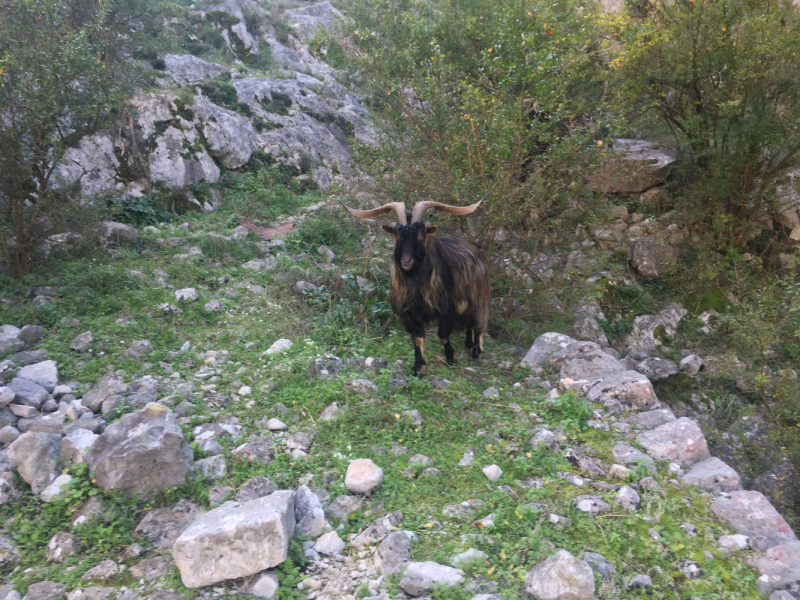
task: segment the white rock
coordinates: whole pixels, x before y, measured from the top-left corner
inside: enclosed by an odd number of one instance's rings
[[[175,298],[177,302],[186,301],[197,301],[198,297],[197,289],[193,288],[183,288],[175,291]]]
[[[445,586],[450,587],[461,584],[464,579],[462,570],[446,566],[430,561],[424,562],[411,562],[402,577],[400,583],[401,588],[407,593],[414,596],[430,593],[438,586]]]
[[[286,560],[295,525],[293,491],[276,491],[271,495],[244,503],[228,502],[198,517],[173,545],[173,557],[180,572],[183,584],[189,588],[196,588],[231,579],[247,577],[276,566]]]
[[[491,480],[495,480],[499,479],[502,475],[502,471],[500,467],[494,464],[487,466],[482,469],[484,474]]]
[[[53,392],[58,382],[58,370],[55,361],[49,360],[26,366],[20,369],[18,376],[19,377],[32,381],[44,388],[49,392]]]
[[[64,465],[68,466],[85,462],[85,454],[99,436],[88,429],[79,428],[72,431],[61,440],[61,445],[60,456]]]
[[[313,549],[321,554],[330,555],[339,555],[346,545],[335,531],[331,531],[320,536],[317,540]]]
[[[749,537],[742,534],[734,534],[732,535],[722,535],[719,539],[719,547],[727,550],[742,549],[747,549]]]
[[[293,345],[292,341],[283,337],[274,343],[266,350],[265,354],[270,355],[278,353],[288,349]]]
[[[262,572],[251,579],[243,591],[244,594],[252,595],[261,598],[273,598],[279,587],[279,581],[277,576],[271,572]]]
[[[50,502],[61,498],[59,497],[65,493],[65,490],[61,488],[68,485],[71,482],[72,478],[69,474],[62,474],[56,478],[53,482],[42,491],[41,497],[44,502]]]
[[[697,375],[701,368],[703,364],[702,359],[698,356],[693,354],[686,357],[681,360],[679,366],[680,370],[692,376]]]
[[[472,548],[471,548],[464,552],[454,556],[451,561],[451,565],[456,568],[459,568],[468,564],[473,563],[471,564],[482,562],[487,560],[488,556],[485,552]]]
[[[593,571],[587,563],[576,558],[570,553],[561,549],[552,556],[529,571],[526,578],[526,592],[537,600],[593,600],[595,588]]]
[[[371,492],[382,483],[384,474],[382,469],[376,465],[369,459],[358,459],[353,461],[349,464],[345,479],[345,487],[350,491],[354,493],[361,493],[366,494]]]
[[[272,418],[268,420],[266,425],[267,429],[273,431],[285,430],[288,429],[288,426],[277,418]]]
[[[0,387],[0,408],[4,407],[14,401],[16,394],[11,388],[7,387]]]

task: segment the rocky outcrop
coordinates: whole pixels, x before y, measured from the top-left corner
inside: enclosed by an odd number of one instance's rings
[[[328,0],[322,0],[312,4],[288,10],[284,14],[285,19],[290,22],[301,38],[312,37],[321,28],[327,30],[331,30],[334,26],[337,20],[343,20],[344,18],[341,12],[334,7]]]
[[[195,99],[194,111],[198,125],[204,136],[211,154],[223,166],[230,169],[237,169],[247,164],[252,154],[258,146],[258,138],[255,129],[247,120],[237,113],[215,105],[200,95]]]
[[[175,81],[180,85],[192,84],[201,82],[207,78],[214,78],[224,73],[228,72],[228,69],[216,63],[211,63],[194,56],[186,54],[179,55],[171,54],[167,54],[163,57],[167,68]]]
[[[644,140],[618,139],[613,142],[613,151],[618,155],[614,158],[609,159],[603,167],[590,178],[590,184],[597,191],[609,193],[640,193],[663,182],[667,177],[676,161],[676,157],[672,152],[658,148],[652,143]]]

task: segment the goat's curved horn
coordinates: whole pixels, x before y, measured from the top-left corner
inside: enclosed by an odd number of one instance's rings
[[[445,212],[449,214],[460,216],[469,214],[473,212],[478,208],[485,198],[477,202],[479,203],[464,207],[456,207],[433,201],[425,201],[417,203],[414,207],[412,214],[412,224],[421,221],[426,211],[431,210],[435,210]]]
[[[346,210],[356,217],[363,219],[370,218],[384,213],[393,211],[396,213],[399,225],[407,225],[407,215],[404,203],[396,202],[386,204],[376,209],[370,210],[357,210],[349,207],[340,201],[339,201]]]

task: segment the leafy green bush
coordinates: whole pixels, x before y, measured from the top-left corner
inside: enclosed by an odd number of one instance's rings
[[[742,245],[753,236],[752,224],[772,209],[774,187],[781,173],[795,162],[800,148],[800,62],[796,56],[800,43],[800,8],[780,0],[691,0],[641,4],[629,14],[605,17],[607,39],[620,50],[611,59],[617,105],[635,126],[656,127],[680,149],[690,183],[681,208],[693,217],[711,224],[715,238],[726,244]]]
[[[131,197],[112,204],[116,208],[113,218],[118,221],[129,224],[135,227],[141,227],[171,221],[173,216],[164,210],[163,205],[159,199],[151,197]]]

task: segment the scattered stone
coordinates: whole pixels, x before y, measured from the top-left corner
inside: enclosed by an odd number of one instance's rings
[[[49,581],[43,581],[31,585],[28,589],[24,598],[24,600],[54,600],[57,598],[65,596],[66,586],[61,583],[57,583]]]
[[[79,353],[83,353],[87,351],[89,347],[93,340],[93,335],[91,331],[87,331],[75,337],[70,344],[69,349]]]
[[[412,409],[410,410],[403,411],[402,416],[409,424],[415,427],[422,425],[424,420],[420,413],[417,409]]]
[[[489,399],[494,399],[499,397],[500,395],[499,391],[494,387],[490,387],[482,392],[482,397]]]
[[[738,473],[720,459],[716,457],[711,457],[694,464],[681,479],[686,483],[697,486],[708,491],[729,492],[741,489],[741,482]]]
[[[565,550],[560,550],[552,556],[529,571],[526,578],[525,591],[537,600],[593,600],[595,588],[593,569],[585,562],[576,558],[570,553]]]
[[[631,487],[626,485],[619,490],[614,499],[615,503],[625,509],[632,510],[638,510],[640,502],[640,498],[637,492]]]
[[[342,411],[337,403],[333,402],[325,408],[321,414],[320,413],[319,419],[323,421],[329,421],[334,419],[341,415]]]
[[[75,554],[79,549],[79,539],[75,536],[66,532],[58,532],[49,540],[46,551],[45,557],[48,562],[63,562],[64,559]]]
[[[35,494],[41,493],[56,477],[61,472],[58,467],[61,435],[37,432],[28,432],[23,434],[11,444],[8,450],[8,459],[11,464],[16,467],[20,475],[31,487]]]
[[[638,435],[637,442],[643,446],[647,452],[657,459],[674,461],[682,466],[688,466],[710,457],[705,437],[696,422],[686,416]]]
[[[591,552],[585,552],[582,560],[588,564],[594,573],[599,574],[603,580],[609,580],[613,579],[614,572],[614,568],[611,562],[606,559],[602,554]]]
[[[263,435],[243,444],[232,451],[231,457],[268,464],[272,462],[276,455],[274,448],[274,437],[267,435]]]
[[[279,587],[279,581],[277,576],[273,573],[269,571],[265,571],[256,575],[250,579],[243,591],[244,594],[250,595],[261,598],[272,598],[276,593]]]
[[[470,448],[466,448],[458,464],[458,466],[462,467],[466,467],[471,465],[475,457],[474,449]]]
[[[376,465],[369,459],[358,459],[353,461],[349,464],[345,479],[345,487],[350,491],[354,493],[369,494],[382,483],[384,474],[382,469]]]
[[[609,472],[610,475],[623,480],[627,480],[632,472],[631,470],[621,465],[615,464],[610,467]]]
[[[279,431],[288,429],[288,426],[277,418],[271,418],[267,421],[266,428],[271,431]]]
[[[499,479],[502,475],[502,471],[499,466],[493,464],[483,468],[483,472],[486,476],[488,478],[493,481]]]
[[[155,581],[161,577],[172,571],[174,564],[167,556],[156,556],[144,560],[132,566],[129,571],[132,576],[136,579],[143,579],[149,582]]]
[[[119,572],[119,568],[115,562],[111,560],[106,560],[86,571],[82,577],[83,580],[102,579],[104,580],[114,578]]]
[[[702,570],[699,564],[693,561],[689,560],[685,560],[680,563],[678,569],[683,573],[690,579],[699,579],[702,575]]]
[[[598,514],[608,510],[612,507],[599,496],[585,495],[578,495],[573,500],[575,506],[579,511],[591,514]]]
[[[16,377],[6,386],[15,393],[14,404],[29,406],[37,410],[41,409],[42,405],[50,399],[50,395],[45,388],[26,378]]]
[[[718,541],[720,548],[728,550],[742,550],[748,548],[748,536],[740,534],[734,534],[732,535],[721,535]]]
[[[66,492],[66,488],[72,480],[71,476],[67,474],[61,474],[49,485],[42,491],[40,495],[43,501],[47,503],[61,499]]]
[[[473,548],[471,548],[464,552],[456,555],[452,558],[451,563],[453,567],[458,568],[485,561],[488,559],[488,555],[484,552]]]
[[[95,474],[98,486],[104,490],[123,490],[138,494],[140,498],[149,499],[161,490],[182,486],[193,468],[193,449],[187,442],[174,414],[164,405],[149,402],[143,409],[123,416],[120,421],[108,426],[105,431],[93,444],[85,456],[86,463]]]
[[[175,291],[174,295],[177,302],[187,301],[192,302],[197,301],[198,297],[199,297],[196,288],[183,288]]]
[[[325,514],[321,503],[318,497],[307,486],[302,485],[295,492],[294,500],[295,506],[296,534],[312,538],[317,538],[323,533],[325,525]]]
[[[396,511],[386,516],[377,519],[358,536],[352,542],[353,548],[359,548],[377,543],[382,540],[403,521],[403,516],[401,511]]]
[[[636,466],[643,463],[652,474],[656,472],[655,464],[652,458],[635,448],[629,442],[617,442],[612,451],[614,459],[620,462]]]
[[[688,523],[683,523],[679,526],[685,533],[691,537],[695,536],[696,534],[696,526],[693,524],[686,522]]]
[[[411,561],[411,543],[408,536],[403,531],[394,531],[385,537],[378,547],[375,554],[375,566],[379,573],[386,577],[403,570]]]
[[[678,365],[671,361],[659,358],[649,358],[638,364],[635,370],[646,376],[654,383],[662,381],[678,373],[679,372]]]
[[[11,444],[20,436],[20,432],[16,428],[11,425],[7,425],[4,427],[0,428],[0,443],[5,444]]]
[[[209,504],[212,508],[220,505],[234,492],[234,488],[227,486],[218,486],[210,489],[209,492]]]
[[[432,389],[436,390],[441,391],[447,388],[452,382],[440,376],[435,376],[430,379],[430,385]]]
[[[665,274],[669,266],[677,262],[680,254],[679,250],[669,244],[654,237],[647,236],[639,239],[632,245],[630,261],[634,269],[641,275],[645,277],[658,278]]]
[[[60,443],[60,457],[65,466],[69,466],[85,462],[85,453],[99,437],[87,429],[75,429],[63,438]]]
[[[266,477],[256,476],[245,482],[240,488],[235,498],[237,502],[245,503],[256,499],[268,496],[279,489],[278,487]]]
[[[298,291],[310,291],[320,289],[316,285],[302,280],[298,280],[295,285],[295,289]]]
[[[639,574],[632,577],[628,583],[628,589],[634,590],[635,589],[646,589],[652,587],[653,585],[652,579],[648,576],[643,574]]]
[[[221,309],[221,304],[219,300],[211,300],[204,305],[204,310],[211,312],[219,312]]]
[[[335,531],[331,531],[320,536],[313,547],[315,551],[321,554],[332,556],[339,555],[346,545],[344,541],[340,539],[339,535]]]
[[[430,561],[424,562],[411,562],[400,580],[400,587],[409,595],[418,596],[432,592],[437,587],[451,587],[463,583],[463,571],[449,567]]]
[[[292,340],[287,339],[283,338],[277,341],[270,346],[264,353],[268,355],[272,355],[283,351],[289,349],[293,344]]]
[[[250,576],[280,564],[287,559],[289,542],[294,534],[294,519],[295,509],[292,491],[278,491],[265,498],[260,498],[246,503],[228,502],[202,515],[178,538],[173,547],[173,557],[180,571],[183,584],[190,589],[213,584],[226,580]]]
[[[157,508],[147,513],[137,526],[134,532],[135,537],[147,540],[152,547],[158,549],[171,546],[177,539],[197,518],[200,514],[199,506],[187,499],[182,499],[174,507]]]
[[[664,408],[638,413],[632,416],[628,420],[629,424],[634,425],[641,429],[648,430],[652,430],[662,425],[678,420],[670,408]]]
[[[325,514],[330,517],[345,520],[349,517],[349,515],[362,509],[363,501],[356,496],[341,495],[328,505],[325,510]]]
[[[121,357],[124,359],[128,359],[136,361],[142,360],[144,357],[152,351],[151,345],[148,340],[139,340],[131,343],[131,345],[122,353]]]
[[[370,380],[361,378],[356,378],[347,383],[347,388],[356,393],[361,394],[371,394],[377,392],[378,389],[376,384]]]
[[[203,477],[204,477],[214,480],[222,478],[226,473],[226,462],[224,457],[220,454],[197,461],[194,465],[195,470]]]
[[[694,354],[687,356],[681,360],[679,365],[680,371],[684,372],[692,376],[694,376],[698,374],[703,365],[703,360],[698,356]]]

